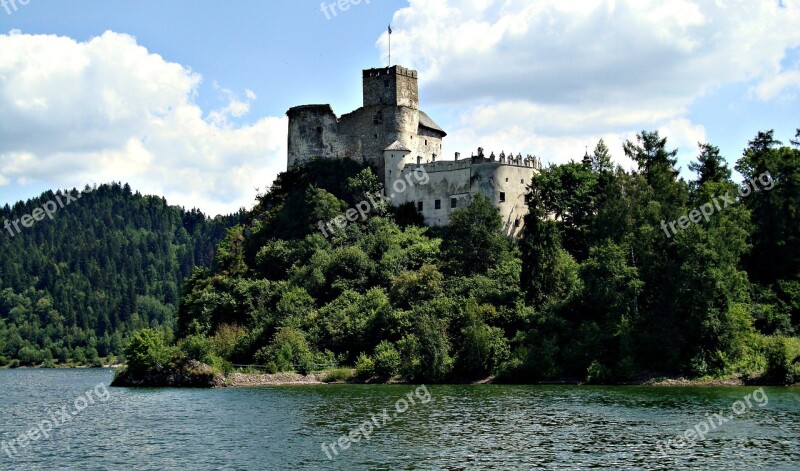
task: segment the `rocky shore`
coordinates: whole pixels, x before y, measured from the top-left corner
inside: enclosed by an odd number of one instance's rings
[[[157,369],[143,373],[133,372],[126,368],[119,371],[111,385],[122,387],[178,387],[203,388],[222,387],[226,385],[225,377],[214,372],[210,366],[195,360],[186,360],[170,366]]]
[[[318,373],[316,374],[303,375],[295,373],[259,374],[243,373],[231,373],[225,379],[225,386],[234,387],[249,387],[268,386],[291,385],[299,385],[322,384],[323,375]]]

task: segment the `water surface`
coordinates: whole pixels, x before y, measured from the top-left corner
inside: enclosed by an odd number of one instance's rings
[[[414,395],[417,386],[342,385],[203,390],[107,388],[114,374],[107,370],[0,370],[0,441],[6,443],[46,420],[59,420],[62,412],[70,414],[70,420],[11,455],[0,449],[0,470],[149,470],[194,469],[252,470],[325,469],[357,470],[434,469],[452,470],[485,469],[575,469],[596,468],[627,469],[800,469],[800,388],[764,388],[768,402],[762,407],[755,401],[740,415],[710,431],[704,439],[674,450],[663,448],[664,441],[708,421],[717,412],[732,416],[731,406],[758,388],[710,388],[543,386],[430,386]],[[334,443],[350,432],[359,442],[327,455],[321,445]],[[368,441],[357,430],[375,417]]]

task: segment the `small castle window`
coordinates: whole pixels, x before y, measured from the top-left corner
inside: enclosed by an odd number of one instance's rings
[[[524,184],[524,179],[521,179],[520,182],[522,184]]]
[[[436,201],[435,199],[435,209],[441,209],[441,200],[437,199]]]
[[[323,129],[320,125],[320,127],[317,127],[316,130],[317,134],[321,134],[323,133]]]
[[[425,139],[425,144],[427,147],[428,142],[427,144],[427,139]]]
[[[499,197],[500,195],[500,202],[502,203],[506,201],[506,196],[505,192],[500,192]]]
[[[510,180],[507,178],[506,177],[505,182],[508,182]]]
[[[457,199],[455,198],[451,198],[450,203],[451,203],[450,207],[453,208],[457,208]]]
[[[424,202],[421,201],[417,202],[417,210],[420,212],[424,211],[423,210],[423,203]]]

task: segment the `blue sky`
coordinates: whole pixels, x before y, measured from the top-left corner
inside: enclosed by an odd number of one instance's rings
[[[445,155],[468,154],[480,145],[488,150],[537,154],[545,163],[576,159],[604,137],[620,165],[631,166],[621,153],[621,143],[643,129],[659,129],[679,151],[682,168],[696,153],[697,140],[720,146],[731,166],[757,131],[771,128],[787,143],[800,123],[800,18],[798,2],[588,0],[577,6],[554,0],[364,0],[326,18],[318,0],[212,2],[169,1],[31,0],[24,6],[17,0],[9,15],[0,5],[0,205],[37,195],[46,189],[125,180],[141,192],[163,195],[172,203],[198,207],[214,215],[251,205],[257,187],[264,188],[285,166],[285,111],[292,105],[329,102],[340,115],[360,106],[360,69],[386,64],[386,26],[392,22],[393,61],[420,70],[421,106],[450,134],[445,140]]]

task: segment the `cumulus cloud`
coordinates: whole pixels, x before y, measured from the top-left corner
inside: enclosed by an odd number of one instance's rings
[[[696,142],[705,140],[705,128],[688,120],[688,109],[695,100],[718,87],[737,82],[752,83],[759,98],[768,100],[797,89],[799,70],[781,70],[781,62],[787,50],[800,45],[800,6],[795,2],[732,0],[589,0],[578,2],[551,0],[410,0],[410,6],[395,13],[393,20],[392,56],[399,62],[419,69],[424,104],[446,106],[458,103],[464,110],[449,130],[447,148],[464,152],[480,144],[498,150],[502,147],[539,151],[546,161],[561,162],[582,157],[585,148],[604,136],[609,143],[620,143],[642,129],[658,129],[669,134],[671,144],[680,144],[683,160],[696,156]],[[386,54],[386,33],[376,43]],[[611,149],[621,162],[621,144]]]
[[[129,35],[109,32],[85,42],[52,35],[27,35],[13,31],[0,37],[0,184],[49,188],[69,187],[113,181],[127,182],[144,193],[164,195],[170,203],[199,208],[211,214],[228,213],[253,204],[256,187],[266,187],[285,166],[286,118],[268,117],[249,125],[235,125],[229,120],[249,113],[251,102],[257,98],[251,90],[245,90],[243,99],[232,91],[217,87],[227,103],[206,115],[194,102],[202,77],[184,66],[169,62],[141,46]]]

